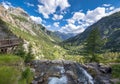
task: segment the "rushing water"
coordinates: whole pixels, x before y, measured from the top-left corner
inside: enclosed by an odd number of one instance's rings
[[[50,63],[46,61],[44,62],[39,62],[39,61],[34,65],[38,66],[36,67],[36,71],[40,71],[38,72],[41,73],[39,76],[35,76],[38,77],[34,79],[35,83],[32,84],[38,84],[37,82],[39,82],[39,84],[90,84],[94,84],[94,81],[92,77],[88,72],[87,74],[87,71],[82,68],[80,64],[76,63],[69,62],[65,61],[65,62],[54,63],[50,62]]]
[[[93,79],[91,75],[87,73],[87,71],[83,69],[83,68],[78,65],[80,64],[76,64],[76,65],[78,69],[79,77],[79,81],[84,83],[85,84],[94,84],[94,83]]]
[[[50,77],[49,80],[50,80],[48,84],[67,84],[67,77],[65,76],[63,76],[59,78],[55,77]]]
[[[64,67],[57,66],[56,68],[60,70],[60,73],[63,75],[59,78],[55,77],[50,77],[49,79],[49,83],[47,84],[67,84],[67,77],[64,75],[65,71]]]
[[[87,72],[88,71],[85,71],[82,67],[81,68],[79,64],[76,64],[77,69],[76,67],[77,71],[77,73],[79,78],[78,79],[79,83],[77,84],[94,84],[93,79]],[[49,77],[49,81],[48,84],[69,84],[67,83],[68,81],[66,74],[65,76],[65,71],[64,67],[60,66],[56,66],[57,70],[58,68],[60,73],[61,73],[61,77],[60,78],[56,77]]]

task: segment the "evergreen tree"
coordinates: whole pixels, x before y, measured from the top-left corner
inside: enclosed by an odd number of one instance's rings
[[[98,61],[97,58],[97,53],[99,53],[101,48],[103,44],[103,42],[101,38],[100,33],[98,28],[94,28],[90,33],[87,39],[86,40],[85,48],[87,52],[87,54],[91,56],[90,61],[90,62],[94,61]]]
[[[16,48],[18,49],[15,49],[14,54],[23,58],[24,59],[25,59],[26,53],[22,43]]]
[[[33,53],[32,50],[32,46],[31,43],[28,47],[28,52],[25,58],[25,62],[29,62],[33,59],[34,59]]]

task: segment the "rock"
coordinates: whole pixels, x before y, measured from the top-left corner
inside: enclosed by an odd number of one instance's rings
[[[44,82],[44,79],[40,78],[42,79],[39,79],[38,84],[40,84]]]
[[[38,78],[36,77],[38,76],[34,76],[34,79]]]
[[[55,64],[62,64],[62,61],[60,60],[53,60],[52,63]]]
[[[111,67],[101,67],[99,68],[100,72],[105,73],[107,74],[112,72],[112,71]]]
[[[63,61],[64,64],[66,64],[70,65],[76,63],[72,61]]]
[[[37,64],[36,65],[35,63],[34,68],[37,68]]]
[[[69,70],[65,72],[67,73],[65,74],[68,74],[72,76],[76,75],[71,71]]]
[[[115,84],[120,83],[120,79],[110,79],[110,82],[113,84]]]
[[[109,80],[102,80],[103,84],[111,84]]]
[[[34,68],[30,68],[30,70],[34,73],[35,73],[35,69]]]
[[[38,82],[34,80],[33,79],[32,84],[38,84]]]

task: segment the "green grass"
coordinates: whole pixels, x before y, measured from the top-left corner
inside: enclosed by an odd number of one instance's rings
[[[0,84],[30,84],[30,82],[31,82],[33,78],[33,74],[30,69],[31,68],[26,68],[24,64],[23,59],[21,57],[10,54],[0,54]]]
[[[6,54],[0,54],[0,65],[13,65],[18,64],[19,65],[20,63],[24,63],[23,62],[22,58],[19,57],[14,55]]]
[[[24,65],[22,58],[19,57],[14,55],[8,54],[0,54],[0,84],[18,84],[19,79],[20,79],[22,71],[22,67],[24,66],[23,63]]]
[[[112,77],[115,78],[119,78],[120,80],[120,64],[115,64],[117,65],[112,65]]]
[[[20,76],[20,72],[16,69],[12,67],[7,66],[4,66],[0,67],[0,84],[18,84],[18,81]]]
[[[14,19],[18,19],[18,20],[27,22],[28,20],[25,18],[21,16],[16,16],[18,15],[11,14],[11,15]]]
[[[7,25],[9,26],[12,32],[16,35],[18,36],[16,37],[19,37],[29,42],[30,42],[30,43],[34,49],[34,50],[38,50],[35,52],[35,56],[40,56],[41,59],[41,56],[44,60],[44,58],[47,59],[54,59],[55,57],[55,56],[59,58],[59,55],[61,58],[61,54],[65,53],[64,52],[64,49],[60,48],[62,47],[57,48],[53,46],[57,45],[53,43],[51,39],[53,39],[51,37],[46,34],[41,29],[33,28],[33,30],[36,34],[37,35],[33,35],[26,31],[22,31],[19,27],[15,27],[8,23]],[[56,54],[56,51],[60,51],[60,54]]]

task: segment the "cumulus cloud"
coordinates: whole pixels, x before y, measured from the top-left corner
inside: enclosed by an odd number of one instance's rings
[[[104,7],[108,7],[112,5],[110,4],[103,4]]]
[[[7,1],[3,2],[2,1],[2,5],[7,9],[10,7],[13,7],[11,3]]]
[[[79,22],[79,20],[83,20],[85,16],[85,14],[81,12],[75,12],[72,18],[67,20],[69,24],[70,23],[74,23],[73,24],[77,21]]]
[[[84,31],[86,27],[87,27],[94,23],[100,19],[104,16],[106,15],[105,12],[105,8],[103,7],[97,7],[96,9],[92,10],[88,10],[86,14],[81,12],[82,11],[78,12],[75,12],[72,17],[73,18],[71,18],[66,21],[69,23],[60,29],[61,32],[76,33],[80,33]]]
[[[64,26],[58,31],[66,33],[80,33],[84,31],[84,28],[80,26],[77,26],[73,24],[68,24]]]
[[[110,10],[114,10],[116,8],[113,6],[108,9]]]
[[[42,23],[42,19],[40,17],[30,16],[31,19],[38,24]]]
[[[39,2],[43,5],[38,5],[38,9],[39,13],[41,13],[44,17],[45,18],[49,18],[49,15],[55,13],[57,8],[60,7],[60,11],[62,11],[71,6],[70,5],[68,2],[68,0],[39,0]]]
[[[117,8],[113,10],[107,13],[106,12],[106,16],[108,16],[112,14],[120,11],[120,8]]]
[[[80,11],[81,12],[75,12],[72,17],[73,18],[71,18],[67,20],[67,24],[60,29],[59,31],[67,33],[80,33],[84,31],[85,29],[86,28],[99,20],[103,17],[110,15],[116,12],[120,11],[120,8],[116,8],[112,6],[108,7],[107,8],[105,7],[98,7],[93,10],[88,10],[86,13],[86,14]],[[109,8],[109,12],[106,12],[106,9]],[[105,5],[103,6],[107,6],[109,5]]]
[[[58,27],[59,27],[59,22],[55,22],[53,25],[53,26]]]
[[[24,3],[29,7],[34,7],[34,4],[29,3],[27,2]]]
[[[42,25],[44,26],[48,29],[52,28],[51,27],[51,25],[46,25],[48,26]]]
[[[103,7],[97,7],[96,9],[89,11],[91,10],[88,10],[86,15],[84,19],[87,23],[91,23],[91,24],[97,21],[102,18],[102,17],[106,15],[105,8]]]
[[[63,15],[60,15],[54,14],[52,19],[55,20],[61,20],[63,17]]]

